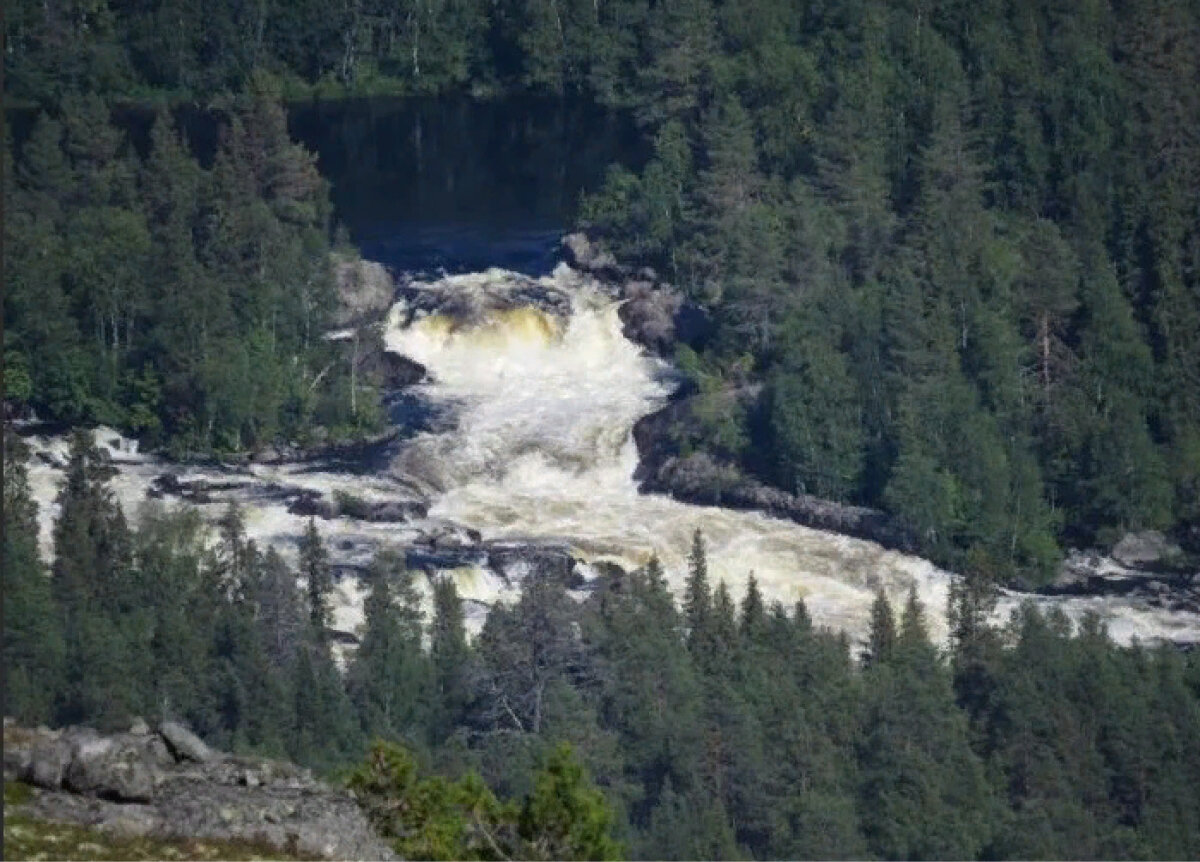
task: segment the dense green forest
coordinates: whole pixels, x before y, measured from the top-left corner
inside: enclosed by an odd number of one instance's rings
[[[111,466],[84,431],[75,436],[54,530],[55,556],[49,571],[38,558],[36,523],[19,439],[11,437],[4,489],[4,662],[7,673],[6,712],[25,722],[86,722],[102,728],[120,728],[133,716],[182,718],[220,747],[284,756],[349,777],[406,858],[502,858],[493,836],[519,858],[763,858],[1194,858],[1200,841],[1200,659],[1172,648],[1116,647],[1094,619],[1073,630],[1066,618],[1024,607],[1001,629],[987,624],[995,587],[978,578],[956,581],[951,600],[952,639],[944,649],[930,642],[921,605],[911,597],[898,614],[879,597],[862,654],[845,636],[814,627],[803,605],[767,607],[752,582],[738,598],[707,578],[703,538],[697,533],[682,607],[674,601],[656,564],[632,573],[606,572],[580,603],[550,574],[531,574],[517,602],[493,607],[479,636],[469,641],[453,580],[434,579],[428,616],[417,594],[420,574],[406,570],[401,557],[382,551],[369,570],[363,640],[342,674],[335,665],[328,626],[332,577],[323,540],[314,526],[301,542],[299,571],[246,539],[237,510],[230,510],[210,543],[195,510],[152,510],[131,529],[108,487]]]
[[[783,487],[885,508],[915,528],[932,558],[959,568],[971,565],[1035,583],[1049,574],[1061,544],[1109,543],[1124,530],[1200,524],[1200,5],[1194,2],[974,3],[940,2],[793,4],[771,0],[721,4],[700,1],[654,6],[673,23],[648,26],[656,46],[640,79],[646,86],[638,102],[658,154],[639,177],[618,169],[584,211],[585,221],[623,256],[652,263],[714,311],[717,333],[690,361],[702,396],[729,405],[729,389],[747,393],[730,408],[692,411],[691,445],[722,453]]]
[[[330,244],[328,191],[311,155],[290,141],[283,110],[269,82],[256,78],[226,112],[214,164],[206,170],[188,149],[168,112],[162,110],[153,124],[148,152],[140,158],[126,133],[113,124],[109,104],[98,94],[69,93],[54,107],[38,115],[5,186],[5,340],[6,397],[11,406],[32,408],[40,418],[69,423],[103,422],[129,430],[150,446],[167,446],[177,456],[237,451],[285,441],[308,442],[363,432],[379,423],[378,408],[370,392],[351,393],[351,364],[324,337],[336,302]]]
[[[322,192],[301,155],[287,146],[281,117],[262,106],[229,127],[220,164],[208,173],[187,165],[165,123],[148,164],[132,165],[104,124],[98,99],[191,98],[222,105],[249,87],[336,93],[547,92],[633,110],[657,155],[639,176],[615,167],[604,190],[587,200],[580,220],[626,261],[650,264],[712,311],[716,332],[680,355],[702,395],[681,447],[712,452],[781,487],[883,508],[905,519],[939,563],[986,568],[1009,580],[1036,583],[1049,576],[1063,545],[1107,544],[1130,528],[1173,528],[1195,548],[1200,509],[1200,5],[1196,0],[1049,2],[706,0],[492,0],[199,3],[192,0],[20,0],[8,6],[6,74],[12,96],[47,108],[10,203],[11,284],[65,284],[41,309],[68,305],[79,333],[37,332],[70,325],[71,314],[9,315],[22,358],[35,372],[34,396],[56,415],[111,417],[174,437],[187,427],[203,446],[237,446],[302,424],[313,409],[302,382],[323,365],[306,339],[321,295]],[[210,352],[144,326],[163,316],[144,304],[198,298],[221,322],[208,330],[189,317],[180,332],[233,338]],[[267,375],[271,407],[238,403],[239,370],[267,355],[273,368],[300,355],[304,374]],[[110,361],[87,382],[78,357],[97,350]],[[76,252],[33,255],[52,236]],[[199,393],[205,405],[180,403],[172,386]],[[343,409],[327,402],[325,423],[347,424]],[[76,349],[44,351],[62,337]],[[146,297],[131,284],[163,285]],[[101,209],[135,210],[110,221]]]
[[[133,715],[181,717],[219,747],[278,755],[352,778],[407,856],[508,856],[463,825],[483,816],[512,854],[657,858],[1190,858],[1200,854],[1200,666],[1196,653],[1113,645],[1095,619],[1079,627],[1026,606],[1003,628],[986,624],[997,580],[1044,580],[1066,546],[1110,542],[1126,529],[1167,528],[1197,551],[1200,476],[1200,1],[1050,2],[703,0],[357,0],[239,3],[228,0],[15,0],[5,5],[7,94],[40,112],[19,154],[5,141],[5,379],[8,401],[64,423],[111,422],[183,457],[364,432],[380,419],[371,397],[354,398],[350,364],[323,338],[334,304],[328,193],[311,156],[288,139],[283,94],[550,92],[633,111],[656,156],[637,175],[619,166],[581,208],[580,223],[626,262],[649,265],[707,309],[715,326],[677,356],[697,395],[679,451],[707,451],[781,487],[883,508],[909,522],[932,558],[957,568],[947,647],[931,644],[918,603],[876,603],[867,645],[812,626],[803,605],[785,609],[708,582],[700,535],[681,606],[656,570],[603,574],[582,603],[550,576],[531,576],[515,605],[495,607],[473,642],[452,581],[434,580],[432,612],[423,615],[416,574],[386,552],[371,567],[364,639],[341,674],[328,628],[332,569],[315,525],[302,543],[299,569],[248,541],[233,509],[212,544],[197,512],[152,510],[132,528],[107,487],[112,467],[83,433],[74,439],[50,566],[41,562],[20,441],[6,436],[3,567],[6,710],[23,721],[121,726]],[[116,102],[185,99],[209,105],[224,126],[213,165],[201,165],[163,111],[141,155],[111,121]],[[398,793],[413,821],[389,822]]]

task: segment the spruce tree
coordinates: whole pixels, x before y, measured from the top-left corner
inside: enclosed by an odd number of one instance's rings
[[[2,559],[4,623],[3,650],[5,685],[3,713],[27,724],[47,723],[51,720],[56,701],[64,692],[65,652],[61,619],[51,594],[51,584],[38,550],[37,504],[31,498],[27,469],[28,447],[6,426],[3,431],[3,539]]]
[[[429,728],[431,739],[439,742],[447,736],[463,717],[469,697],[468,676],[471,653],[466,637],[462,602],[453,579],[449,577],[440,577],[433,582],[433,615],[430,625],[430,643],[429,658],[432,665],[433,689]]]
[[[897,638],[895,617],[891,604],[883,590],[881,588],[877,593],[871,609],[867,648],[864,659],[868,666],[876,666],[886,664],[894,654]]]
[[[54,527],[55,558],[51,578],[52,591],[60,609],[66,645],[68,682],[60,717],[66,721],[88,721],[104,727],[118,726],[136,709],[134,680],[128,672],[129,663],[126,616],[130,599],[130,538],[124,517],[108,485],[115,472],[108,457],[97,447],[91,433],[80,429],[72,435],[65,480],[57,498],[60,511]]]
[[[697,528],[693,535],[692,545],[688,560],[689,571],[684,594],[684,615],[688,633],[688,644],[694,655],[700,655],[711,651],[712,623],[712,600],[708,576],[706,554],[702,532]]]
[[[328,551],[316,527],[315,519],[310,517],[300,542],[300,576],[305,580],[310,623],[314,635],[324,641],[327,637],[327,632],[332,620],[330,601],[330,595],[332,588],[332,576],[329,561]]]
[[[393,740],[411,736],[423,721],[429,695],[428,687],[430,666],[422,649],[419,601],[411,585],[412,574],[404,568],[402,557],[391,551],[382,551],[376,555],[369,572],[370,590],[364,605],[366,629],[348,674],[348,686],[366,734]]]

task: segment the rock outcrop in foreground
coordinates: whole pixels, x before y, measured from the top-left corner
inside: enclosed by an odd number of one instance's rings
[[[79,824],[114,836],[247,842],[269,846],[294,855],[332,859],[393,859],[391,849],[373,831],[351,793],[316,780],[309,772],[289,763],[228,755],[214,751],[179,724],[165,721],[156,733],[138,720],[127,734],[103,735],[89,728],[73,727],[58,731],[15,727],[6,721],[4,732],[4,779],[24,781],[36,789],[18,813],[41,820]]]

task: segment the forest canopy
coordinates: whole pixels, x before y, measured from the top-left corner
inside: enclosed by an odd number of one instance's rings
[[[958,858],[1195,858],[1200,843],[1200,660],[1176,647],[1116,647],[1096,616],[1074,625],[1061,613],[1024,605],[1005,624],[992,624],[995,585],[975,577],[956,581],[946,610],[879,595],[862,642],[814,625],[803,602],[789,608],[765,602],[752,576],[741,596],[709,577],[703,535],[695,534],[685,591],[676,601],[656,560],[632,573],[609,567],[580,595],[558,574],[533,567],[512,605],[494,604],[476,638],[467,636],[464,605],[451,578],[410,570],[401,555],[384,549],[369,566],[360,642],[341,669],[335,660],[329,614],[334,577],[321,528],[311,521],[294,564],[247,538],[240,511],[229,508],[212,535],[197,510],[150,504],[132,528],[112,496],[110,459],[84,431],[72,439],[49,567],[38,558],[37,524],[19,439],[8,440],[15,467],[5,471],[4,617],[5,709],[23,723],[83,723],[105,730],[123,729],[133,717],[182,719],[220,749],[283,756],[352,782],[371,817],[405,858]],[[947,610],[952,625],[948,644],[932,643],[925,619]],[[426,576],[432,600],[419,597]]]
[[[202,167],[165,109],[154,120],[147,153],[139,155],[103,95],[73,92],[37,116],[5,185],[6,290],[5,295],[7,399],[19,409],[32,408],[40,418],[65,423],[108,423],[137,435],[147,447],[165,447],[177,456],[242,451],[283,442],[305,442],[363,433],[378,424],[377,404],[351,391],[353,370],[336,345],[325,339],[336,303],[327,182],[317,172],[314,156],[291,141],[279,95],[270,81],[256,76],[222,116],[219,141],[212,167]]]
[[[1195,548],[1200,520],[1200,8],[1195,0],[1144,3],[451,0],[437,4],[360,0],[250,4],[147,0],[8,4],[6,73],[12,94],[46,111],[15,170],[9,283],[56,284],[52,315],[23,313],[13,298],[14,361],[32,380],[36,400],[63,416],[92,415],[198,445],[242,447],[318,414],[326,424],[355,424],[332,400],[316,405],[292,372],[267,375],[245,405],[237,371],[266,357],[268,369],[302,356],[300,382],[324,367],[306,330],[321,311],[327,229],[319,180],[287,141],[281,116],[253,96],[269,81],[277,94],[536,92],[589,100],[634,112],[656,155],[640,174],[615,165],[604,188],[583,203],[580,222],[624,260],[652,266],[710,309],[717,328],[691,362],[711,398],[699,401],[681,438],[791,492],[804,492],[887,509],[920,535],[925,553],[947,565],[964,566],[969,555],[1009,580],[1039,582],[1051,573],[1064,545],[1106,544],[1130,529],[1174,529]],[[200,99],[223,105],[223,92],[258,105],[238,110],[212,171],[196,170],[165,119],[147,164],[136,165],[105,125],[102,100]],[[237,345],[235,350],[201,348],[148,326],[158,317],[138,282],[170,283],[190,341]],[[65,245],[89,251],[23,260],[21,250]],[[213,309],[219,320],[198,327],[187,308]],[[181,386],[203,401],[171,411]],[[95,348],[108,360],[86,371]]]

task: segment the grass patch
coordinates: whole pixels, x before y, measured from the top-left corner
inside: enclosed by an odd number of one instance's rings
[[[10,806],[23,804],[30,801],[33,795],[31,787],[23,782],[7,781],[4,784],[4,790],[3,803],[6,808]]]
[[[195,839],[171,839],[115,836],[90,827],[44,821],[13,811],[12,807],[29,801],[33,794],[32,788],[20,782],[4,782],[4,859],[25,860],[231,860],[237,862],[252,860],[296,860],[317,858],[279,850],[266,845],[243,842],[226,842]]]

